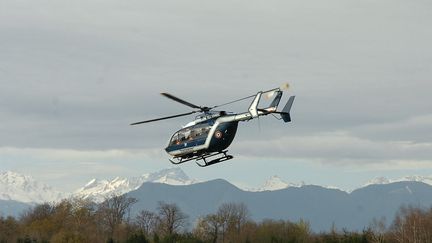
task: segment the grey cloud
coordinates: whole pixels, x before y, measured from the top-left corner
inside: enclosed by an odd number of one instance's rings
[[[400,120],[391,121],[383,123],[367,124],[358,126],[353,128],[352,132],[361,137],[374,139],[381,141],[391,140],[396,141],[409,141],[417,143],[432,143],[432,135],[430,132],[432,129],[432,114],[427,114],[425,115],[421,115],[406,119]]]
[[[405,140],[426,143],[432,140],[424,133],[430,125],[414,124],[383,128],[379,126],[430,113],[429,94],[432,84],[428,79],[431,75],[432,60],[429,3],[420,1],[394,3],[390,1],[365,2],[351,1],[312,2],[307,4],[301,1],[273,1],[264,3],[259,1],[209,2],[204,3],[192,0],[168,2],[132,1],[122,3],[115,1],[89,1],[67,2],[36,1],[26,4],[14,1],[3,1],[0,25],[0,105],[1,133],[0,146],[87,149],[146,148],[164,145],[171,134],[189,119],[180,119],[131,129],[127,123],[187,111],[187,108],[158,96],[158,92],[167,91],[199,104],[217,104],[289,81],[297,98],[293,111],[293,123],[286,127],[267,118],[261,119],[262,132],[275,137],[281,133],[290,133],[292,142],[331,131],[344,130],[361,139],[361,148],[349,146],[342,151],[330,148],[315,155],[332,159],[345,153],[356,158],[371,156],[378,159],[393,158],[391,153],[383,151],[390,146],[391,151],[400,149],[389,145],[390,141]],[[238,139],[239,143],[261,143],[256,123],[241,126]],[[304,148],[293,152],[299,156],[310,153],[304,140]],[[383,140],[385,144],[375,148],[376,139]],[[267,156],[265,150],[259,150],[258,156]],[[235,106],[236,111],[246,106]]]
[[[414,161],[419,161],[428,162],[432,167],[432,143],[417,143],[406,141],[376,141],[358,137],[347,132],[340,131],[304,136],[286,136],[270,139],[263,139],[259,141],[242,141],[232,147],[237,151],[248,156],[253,156],[276,157],[289,159],[294,158],[317,160],[327,164],[373,164],[388,163],[392,161],[404,161],[408,163]]]

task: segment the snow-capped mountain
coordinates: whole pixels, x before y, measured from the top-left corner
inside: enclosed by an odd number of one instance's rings
[[[264,182],[264,183],[261,187],[254,189],[245,189],[248,191],[272,191],[284,189],[290,187],[300,187],[306,184],[304,182],[298,183],[300,184],[292,183],[288,183],[281,179],[279,176],[275,175],[274,175]]]
[[[148,173],[141,176],[144,180],[146,182],[162,183],[166,184],[175,185],[187,185],[192,184],[197,182],[197,181],[189,178],[184,172],[184,171],[177,167],[177,168],[166,169],[156,172],[152,173]]]
[[[377,177],[365,183],[362,187],[365,187],[370,185],[381,184],[388,184],[396,182],[410,181],[417,182],[422,182],[429,185],[432,185],[432,176],[422,176],[414,175],[412,176],[406,176],[401,178],[395,179],[390,179],[383,177]]]
[[[399,179],[396,181],[411,181],[422,182],[429,185],[432,185],[432,176],[419,176],[416,175],[412,176],[406,176]]]
[[[24,175],[9,171],[4,172],[0,172],[0,199],[5,200],[13,200],[21,202],[30,203],[56,202],[67,196],[66,194],[58,191],[49,186],[35,180],[32,177]]]
[[[279,177],[275,175],[276,176],[273,176],[266,181],[260,189],[260,191],[270,191],[283,189],[288,187],[290,185],[284,181]]]
[[[387,178],[383,177],[378,177],[374,178],[366,182],[362,187],[365,187],[370,185],[379,184],[389,184],[390,182],[391,181]]]
[[[124,178],[117,177],[110,181],[108,180],[104,180],[94,179],[89,182],[83,187],[77,190],[73,195],[79,197],[93,200],[97,202],[100,202],[109,197],[113,195],[120,195],[136,189],[138,188],[145,182],[161,183],[173,185],[187,185],[195,183],[196,181],[191,179],[179,168],[173,168],[171,169],[166,169],[153,173],[147,173],[142,175],[138,177]]]
[[[49,186],[35,180],[31,177],[13,172],[0,172],[0,200],[13,200],[26,203],[56,202],[71,195],[76,197],[87,198],[99,202],[113,195],[120,195],[137,189],[145,182],[161,183],[173,185],[190,185],[199,181],[191,179],[179,168],[171,168],[152,173],[147,173],[137,177],[125,178],[117,177],[111,180],[106,180],[94,179],[90,181],[83,187],[77,190],[73,193],[66,193],[56,190]],[[291,187],[300,187],[305,186],[305,182],[297,183],[288,183],[277,176],[272,176],[258,188],[249,188],[241,187],[246,191],[272,191],[279,190]],[[403,182],[408,181],[417,182],[421,182],[432,185],[432,176],[406,176],[398,179],[390,179],[383,177],[378,177],[371,180],[359,188],[362,188],[370,185],[385,184],[389,184],[395,182]],[[330,189],[336,187],[326,187]]]

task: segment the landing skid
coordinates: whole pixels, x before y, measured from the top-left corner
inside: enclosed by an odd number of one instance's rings
[[[230,155],[225,154],[229,151],[221,151],[223,152],[219,152],[219,153],[207,156],[203,156],[199,159],[197,159],[196,164],[201,167],[204,167],[219,163],[228,160],[233,159],[233,157],[234,156]],[[210,161],[207,161],[206,159],[214,156],[221,155],[219,154],[223,154],[223,156],[219,158],[214,159]],[[199,160],[201,160],[205,163],[202,164],[198,163]]]
[[[178,160],[176,161],[172,160],[174,159],[169,159],[169,160],[172,164],[177,165],[193,160],[196,160],[196,156],[188,159],[178,158],[174,158]]]
[[[210,154],[206,154],[199,156],[195,156],[191,158],[185,159],[181,158],[177,158],[177,161],[170,159],[169,160],[171,163],[176,165],[184,163],[189,161],[194,160],[197,165],[201,167],[206,167],[215,164],[232,159],[233,159],[233,155],[227,155],[227,150]],[[207,159],[218,155],[222,155],[223,156],[209,161],[207,161]],[[204,163],[198,163],[201,159]]]

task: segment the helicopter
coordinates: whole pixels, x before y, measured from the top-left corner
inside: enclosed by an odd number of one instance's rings
[[[282,111],[276,111],[283,94],[282,90],[289,88],[287,83],[284,86],[265,91],[260,91],[255,94],[226,103],[210,107],[196,105],[168,93],[160,93],[165,97],[194,109],[193,111],[185,113],[148,120],[133,123],[129,125],[136,125],[191,115],[195,113],[200,113],[195,119],[187,124],[181,129],[175,132],[171,137],[165,150],[172,158],[168,161],[176,165],[195,160],[196,164],[201,167],[205,167],[229,160],[234,158],[232,155],[227,154],[228,149],[234,138],[240,121],[247,121],[271,114],[278,120],[282,120],[286,123],[291,121],[290,111],[295,98],[295,96],[290,96]],[[233,113],[225,111],[214,111],[215,108],[241,101],[252,98],[254,99],[246,112],[240,113]],[[273,98],[269,106],[262,108],[258,108],[262,97],[270,99]]]

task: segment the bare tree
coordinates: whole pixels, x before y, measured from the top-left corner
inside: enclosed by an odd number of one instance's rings
[[[221,220],[219,216],[215,214],[210,214],[200,219],[196,227],[196,232],[195,232],[199,237],[205,239],[203,240],[209,241],[215,243],[218,241],[220,231],[221,231],[222,224]]]
[[[405,242],[409,243],[426,242],[432,242],[432,210],[426,211],[418,208],[408,207],[402,207],[398,213],[395,219],[391,228],[393,240],[396,242]]]
[[[244,203],[223,203],[219,208],[217,214],[220,219],[225,226],[226,229],[235,230],[238,232],[240,232],[242,225],[246,223],[248,219],[250,214],[249,211]]]
[[[134,198],[130,198],[125,195],[117,195],[105,200],[99,205],[99,209],[98,211],[100,216],[102,220],[108,228],[108,230],[112,238],[115,228],[123,222],[127,213],[129,213],[130,207],[138,201]]]
[[[385,242],[386,225],[385,220],[386,220],[385,217],[381,217],[379,220],[375,218],[371,221],[370,225],[368,230],[371,232],[370,237],[371,242],[376,243],[380,243]]]
[[[48,203],[44,203],[42,204],[36,205],[35,207],[30,209],[26,212],[23,214],[22,219],[23,221],[28,222],[32,222],[32,221],[45,219],[51,216],[54,212],[54,207],[55,206]]]
[[[163,234],[168,235],[172,235],[172,234],[177,232],[180,228],[186,226],[188,216],[182,212],[180,208],[174,203],[171,204],[163,202],[159,202],[158,205],[158,217],[159,225],[161,229]]]
[[[143,232],[145,235],[149,235],[154,230],[157,218],[157,214],[156,216],[153,212],[146,210],[141,210],[137,216],[136,215],[135,221],[138,226]]]
[[[244,203],[224,203],[219,207],[217,212],[216,217],[219,223],[222,242],[224,242],[227,233],[233,233],[238,236],[240,234],[242,227],[247,221],[249,218],[249,211]]]

